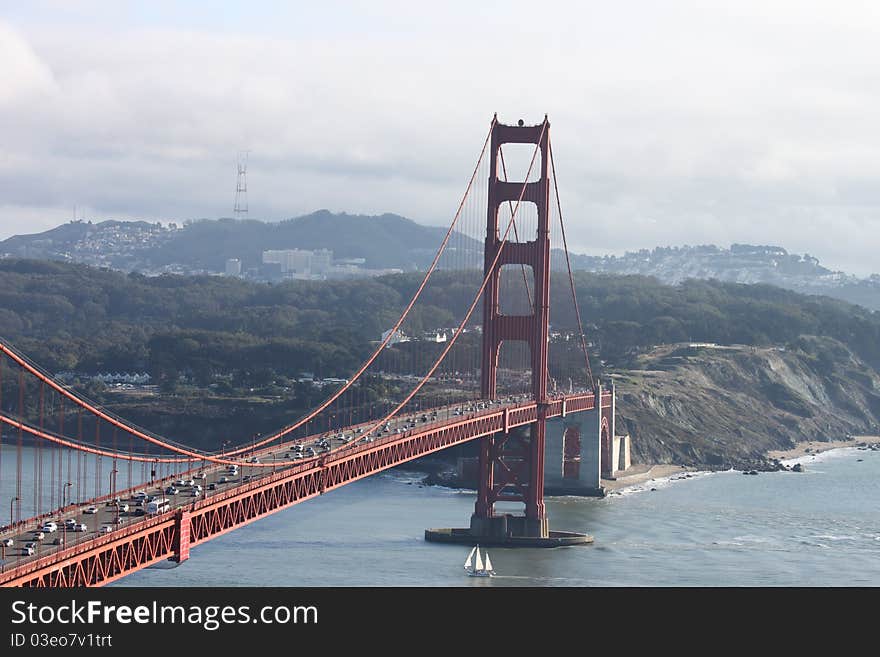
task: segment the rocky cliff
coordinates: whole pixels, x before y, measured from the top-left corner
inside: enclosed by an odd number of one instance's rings
[[[683,345],[659,347],[640,357],[636,368],[612,374],[618,389],[618,433],[628,430],[631,436],[634,462],[675,463],[711,468],[750,467],[764,463],[767,451],[790,448],[802,440],[837,440],[853,434],[878,432],[880,420],[880,375],[841,344],[828,338],[805,337],[787,348],[765,348],[707,345],[695,346]]]

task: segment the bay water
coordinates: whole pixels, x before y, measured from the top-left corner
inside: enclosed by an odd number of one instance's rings
[[[628,586],[880,586],[880,452],[845,448],[802,459],[804,473],[782,472],[745,476],[738,472],[701,473],[686,479],[677,477],[652,481],[604,498],[556,497],[546,498],[552,528],[590,533],[596,539],[592,545],[551,549],[489,549],[497,578],[469,578],[461,567],[471,547],[427,543],[422,538],[425,527],[466,527],[476,498],[474,492],[420,485],[419,473],[396,470],[368,478],[253,523],[194,548],[186,563],[147,568],[116,582],[115,586]]]

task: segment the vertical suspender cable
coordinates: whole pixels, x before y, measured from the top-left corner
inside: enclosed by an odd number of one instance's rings
[[[568,249],[559,193],[552,147],[552,143],[548,144],[558,213],[570,285],[572,295],[574,303],[581,343],[585,361],[588,389],[593,389],[594,385],[594,381],[591,369],[581,317],[577,298],[576,294]]]
[[[23,430],[19,427],[17,446],[17,470],[16,493],[16,516],[19,521],[21,518],[21,502],[22,492],[21,488],[22,482],[22,452]],[[19,419],[24,419],[24,369],[21,368],[19,374]]]

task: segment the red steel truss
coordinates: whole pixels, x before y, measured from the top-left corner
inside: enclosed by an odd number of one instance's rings
[[[402,437],[395,435],[330,455],[326,460],[280,471],[205,499],[196,501],[191,506],[157,518],[151,518],[86,542],[69,547],[0,574],[0,585],[38,587],[102,586],[152,564],[166,559],[187,560],[191,547],[285,508],[378,472],[457,444],[495,434],[506,434],[516,428],[535,423],[539,416],[539,407],[534,401],[515,405],[499,407],[432,425]],[[586,393],[551,399],[544,407],[547,418],[594,409],[595,393]],[[602,393],[602,409],[610,408],[610,394]]]

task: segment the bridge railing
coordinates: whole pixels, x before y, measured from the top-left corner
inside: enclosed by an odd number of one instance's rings
[[[427,422],[417,427],[375,438],[372,442],[363,443],[332,452],[325,457],[315,457],[301,464],[288,466],[221,492],[211,495],[206,491],[204,497],[194,498],[191,504],[180,507],[195,511],[247,495],[253,491],[310,471],[324,469],[336,463],[401,441],[421,437],[453,424],[464,423],[497,416],[501,427],[505,412],[509,414],[510,426],[528,424],[537,420],[537,406],[533,400],[510,404],[496,404],[441,420]],[[63,560],[174,521],[173,514],[164,514],[160,516],[148,516],[115,527],[111,533],[99,535],[71,546],[64,546],[50,553],[19,560],[18,565],[10,569],[0,567],[5,579],[16,578]],[[571,395],[558,395],[551,398],[550,409],[552,415],[560,415],[564,399],[567,412],[575,412],[595,406],[593,392]],[[206,468],[199,466],[163,478],[121,490],[92,500],[87,503],[97,503],[150,487],[162,488],[165,483],[185,474],[193,473]],[[264,455],[300,442],[308,442],[329,433],[322,432],[308,437],[257,450],[254,454]],[[83,502],[65,507],[64,513],[83,507]],[[58,516],[61,510],[28,520]],[[610,401],[610,395],[603,395],[601,402]],[[451,408],[467,405],[453,405]]]

